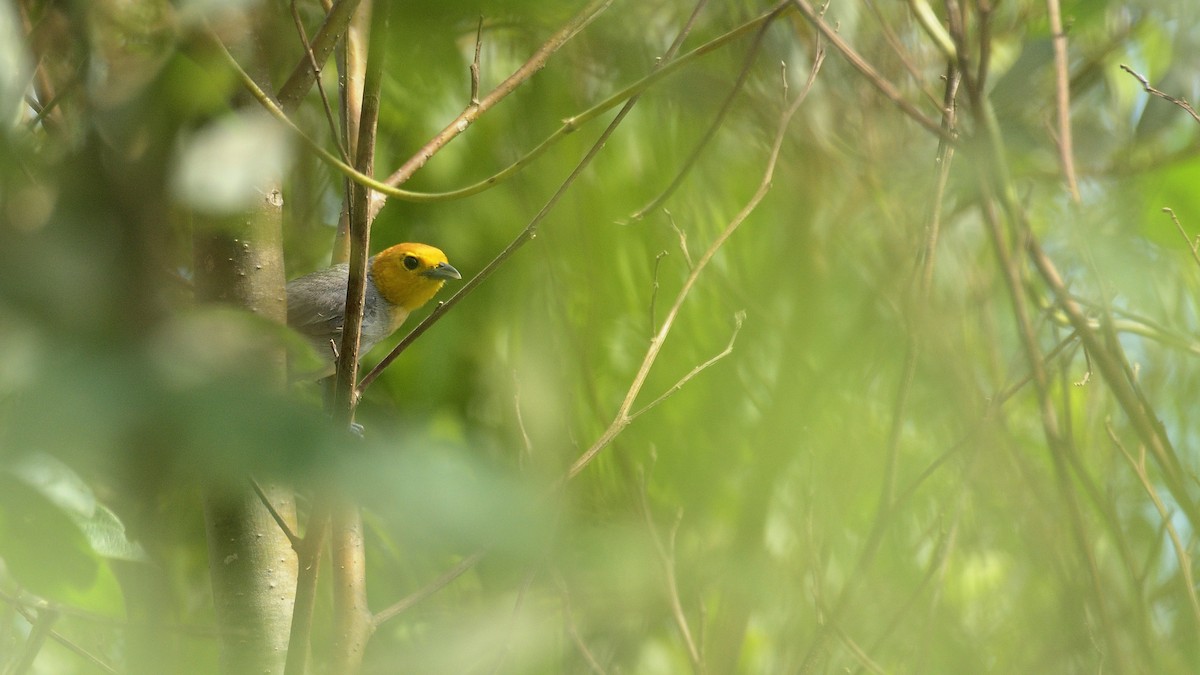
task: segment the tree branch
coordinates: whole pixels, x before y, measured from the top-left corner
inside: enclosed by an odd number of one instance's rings
[[[633,419],[630,412],[671,330],[684,301],[711,260],[755,209],[770,189],[772,179],[789,123],[811,89],[824,58],[824,48],[818,45],[806,85],[793,103],[782,113],[763,176],[757,190],[748,202],[713,241],[687,276],[671,307],[664,318],[662,325],[652,340],[618,410],[609,426],[601,435],[569,468],[561,482],[566,482],[576,477],[605,448],[624,430]]]

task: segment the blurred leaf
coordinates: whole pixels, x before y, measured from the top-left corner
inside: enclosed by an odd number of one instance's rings
[[[199,212],[214,215],[227,215],[241,212],[253,207],[266,197],[262,191],[281,177],[291,161],[292,153],[290,140],[285,129],[264,111],[252,109],[221,117],[185,140],[172,175],[174,196],[187,206]]]
[[[9,472],[0,472],[0,553],[9,572],[28,590],[46,599],[110,615],[119,615],[122,610],[119,590],[111,573],[80,528],[69,514],[39,490]],[[56,494],[61,495],[65,493],[61,485],[56,488]]]
[[[22,47],[23,42],[21,29],[16,9],[12,4],[5,4],[0,10],[0,101],[6,102],[0,109],[0,129],[7,133],[9,126],[17,120],[30,69],[27,54]]]

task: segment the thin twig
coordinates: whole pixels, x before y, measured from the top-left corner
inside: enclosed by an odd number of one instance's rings
[[[373,615],[372,623],[376,628],[447,586],[472,568],[482,559],[484,552],[480,551],[465,558],[453,567],[417,591]]]
[[[595,142],[589,151],[547,203],[516,238],[494,259],[459,291],[446,302],[441,304],[390,352],[386,358],[359,383],[358,396],[376,378],[383,368],[424,331],[435,322],[472,288],[478,285],[517,250],[533,237],[539,224],[554,206],[565,191],[596,155],[640,97],[640,91],[630,96],[621,110]],[[477,551],[420,590],[373,615],[372,625],[376,628],[430,596],[468,571],[482,559],[487,551]],[[696,11],[660,60],[660,64],[671,61],[686,37],[697,13],[706,0],[699,0]],[[819,51],[806,92],[810,87],[824,54]]]
[[[773,11],[768,11],[682,55],[667,61],[660,57],[651,72],[584,111],[563,120],[560,127],[510,165],[486,178],[464,187],[440,193],[419,193],[422,199],[433,201],[451,200],[480,193],[497,185],[511,177],[530,164],[558,142],[576,131],[584,124],[604,114],[643,92],[659,81],[684,68],[689,64],[756,29],[761,23],[780,17]]]
[[[536,569],[530,569],[526,573],[518,590],[509,620],[505,624],[505,639],[498,656],[489,673],[493,675],[499,673],[510,651],[511,638],[533,580],[535,576]]]
[[[561,28],[512,74],[479,101],[472,100],[463,112],[447,125],[386,179],[387,185],[398,186],[406,182],[444,146],[464,131],[484,112],[509,95],[520,85],[544,67],[550,56],[581,31],[604,11],[614,0],[593,0]],[[373,215],[385,204],[382,199],[372,203]]]
[[[713,241],[686,278],[658,332],[652,340],[616,414],[606,430],[571,466],[564,477],[564,482],[575,478],[606,447],[624,430],[632,420],[630,413],[660,352],[682,306],[698,279],[709,263],[732,235],[757,207],[769,190],[789,123],[811,90],[824,59],[824,46],[818,45],[806,85],[791,105],[782,113],[763,176],[756,192]]]
[[[475,289],[522,247],[536,236],[537,228],[604,146],[617,128],[640,99],[641,91],[632,95],[564,181],[542,208],[513,240],[474,277],[460,287],[459,291],[437,306],[426,318],[415,327],[362,379],[357,388],[357,395],[361,396],[368,386],[410,345],[460,301]],[[660,72],[667,67],[663,65],[672,60],[690,29],[690,22],[681,31],[659,62]]]
[[[1136,461],[1117,436],[1110,420],[1105,420],[1105,428],[1111,440],[1130,464],[1147,494],[1151,499],[1162,520],[1163,525],[1170,536],[1182,576],[1184,590],[1189,600],[1196,629],[1200,632],[1200,600],[1197,596],[1195,583],[1192,576],[1192,557],[1172,521],[1172,515],[1167,509],[1148,476],[1144,461]]]
[[[37,656],[53,629],[53,625],[59,617],[59,612],[48,605],[44,605],[36,610],[35,616],[31,622],[31,629],[18,656],[11,662],[7,671],[7,675],[23,675],[31,669]]]
[[[1125,64],[1120,64],[1120,68],[1131,75],[1141,83],[1145,92],[1158,97],[1171,103],[1181,108],[1185,111],[1194,119],[1200,123],[1200,114],[1186,100],[1172,96],[1151,86],[1147,78],[1135,71]]]
[[[374,630],[367,597],[365,547],[361,512],[353,500],[344,495],[336,494],[331,497],[330,520],[334,626],[332,672],[349,675],[359,672],[367,642]],[[354,182],[350,187],[349,233],[350,239],[349,274],[347,284],[340,356],[337,365],[332,399],[333,419],[342,428],[352,428],[358,400],[356,393],[361,330],[364,314],[370,234],[373,217],[370,205],[374,202],[370,189]],[[387,52],[391,1],[372,4],[357,133],[354,156],[355,168],[363,174],[372,175],[375,161],[377,124],[381,107],[381,95]]]
[[[270,499],[256,479],[250,477],[249,481],[254,491],[277,525],[289,541],[294,551],[299,552],[301,546],[303,541],[292,529],[283,517],[277,510]]]
[[[421,203],[441,200],[441,197],[404,190],[386,184],[358,171],[352,166],[331,153],[294,123],[280,105],[246,72],[211,29],[207,36],[237,76],[243,86],[267,112],[304,143],[315,155],[355,183],[368,187],[377,192],[409,201]]]
[[[606,671],[589,649],[580,634],[574,618],[571,606],[569,590],[560,573],[556,569],[555,574],[555,580],[560,589],[562,597],[562,610],[568,633],[572,641],[592,671],[598,675],[608,675]]]
[[[941,127],[938,123],[921,112],[901,94],[897,88],[881,75],[852,47],[845,41],[835,29],[827,24],[821,14],[815,10],[807,0],[790,0],[805,16],[863,76],[881,93],[921,126],[938,137],[954,142]]]
[[[629,414],[629,422],[634,420],[655,407],[680,390],[692,379],[708,368],[732,353],[734,345],[742,327],[745,316],[745,311],[739,311],[734,315],[735,327],[726,346],[722,351],[696,366],[673,385],[652,401],[643,407]]]
[[[952,456],[969,447],[980,426],[1032,381],[1032,374],[1028,373],[989,399],[985,412],[961,438],[939,456],[906,488],[898,493],[893,502],[893,510],[898,511],[907,500],[912,497],[921,485]],[[1044,355],[1044,362],[1048,364],[1070,345],[1078,340],[1078,334],[1073,332]]]
[[[1168,207],[1163,207],[1162,211],[1168,214],[1182,237],[1192,256],[1197,265],[1200,266],[1200,252],[1198,252],[1197,246],[1188,235],[1174,211]]]
[[[993,12],[990,0],[977,0],[976,9],[978,17],[977,26],[979,60],[974,85],[981,91],[985,88],[990,71],[991,53],[992,42],[991,38],[992,18]]]
[[[288,79],[280,89],[278,99],[284,111],[293,111],[304,98],[311,85],[318,76],[319,70],[313,68],[312,63],[324,63],[346,31],[361,0],[337,0],[329,10],[312,43],[309,53],[303,56],[293,69]]]
[[[751,44],[746,53],[741,67],[735,81],[726,94],[711,122],[691,151],[681,164],[674,177],[665,189],[649,203],[630,216],[630,220],[641,220],[646,214],[662,205],[680,187],[716,134],[721,127],[737,96],[742,91],[763,44],[766,32],[773,22],[764,22],[756,33]],[[787,0],[777,6],[776,11],[781,11],[788,6]]]
[[[859,662],[862,667],[876,675],[885,675],[886,671],[869,656],[845,631],[840,625],[832,624],[833,630],[838,637]]]
[[[470,102],[472,106],[479,106],[480,102],[479,96],[480,86],[480,69],[483,23],[483,16],[481,15],[478,21],[473,61],[470,66],[471,85],[470,94]]]
[[[644,473],[640,476],[639,495],[642,514],[664,574],[668,598],[674,620],[683,638],[694,672],[700,674],[706,672],[705,664],[695,641],[680,599],[675,569],[676,565],[675,555],[677,534],[682,521],[683,513],[682,509],[678,510],[668,535],[668,543],[664,544],[653,517],[647,497],[646,478]]]
[[[52,628],[48,631],[48,637],[103,671],[112,675],[117,675],[118,671],[106,662]],[[41,615],[40,609],[38,613],[32,612],[19,602],[12,598],[0,596],[5,600],[11,603],[14,610],[24,618],[31,626],[35,625]]]
[[[907,51],[892,26],[892,21],[885,18],[874,0],[867,0],[866,4],[874,16],[878,26],[892,50],[908,73],[913,82],[930,103],[936,106],[940,103],[937,97],[925,84],[925,76],[914,62],[911,56]]]
[[[527,461],[532,461],[533,449],[532,441],[527,431],[523,417],[520,396],[520,381],[515,369],[513,372],[514,396],[514,405],[515,419],[523,440],[522,452],[519,458],[519,465],[524,467]]]
[[[351,159],[341,141],[338,124],[335,119],[321,79],[321,67],[318,63],[314,54],[296,4],[296,0],[291,0],[290,4],[291,14],[301,43],[314,75],[315,84],[318,90],[327,121],[330,127],[331,135],[337,146],[340,155],[347,164],[351,164]]]
[[[1067,38],[1063,28],[1059,0],[1046,0],[1053,42],[1056,84],[1057,127],[1059,158],[1072,199],[1078,205],[1081,201],[1073,156],[1073,145],[1070,115],[1070,80]]]
[[[659,280],[659,270],[662,259],[668,255],[668,252],[664,250],[657,254],[654,262],[652,286],[649,307],[649,323],[651,337],[657,332],[656,309],[656,304],[658,293],[660,287]]]
[[[678,226],[671,212],[664,208],[663,211],[667,218],[669,224],[678,237],[680,250],[688,267],[689,271],[694,268],[694,263],[688,248],[687,241],[687,235],[685,231]]]

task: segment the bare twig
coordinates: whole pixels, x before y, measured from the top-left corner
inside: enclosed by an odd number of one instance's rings
[[[64,647],[87,661],[99,669],[111,675],[116,675],[118,671],[112,666],[97,656],[55,630],[51,627],[46,636],[57,642]],[[11,603],[14,610],[32,626],[37,626],[38,622],[42,620],[43,610],[39,608],[36,612],[30,611],[26,606],[12,598],[5,596],[0,596],[4,600]]]
[[[772,179],[789,123],[811,89],[825,57],[823,47],[818,46],[806,85],[794,102],[782,113],[764,173],[757,190],[747,203],[726,226],[700,258],[685,280],[662,324],[647,350],[630,386],[611,423],[605,431],[571,466],[564,477],[564,482],[573,479],[632,422],[633,418],[630,414],[682,306],[701,274],[719,250],[755,209],[770,189]]]
[[[537,228],[579,176],[604,146],[608,139],[640,99],[640,91],[631,96],[584,156],[548,201],[519,234],[491,261],[474,277],[461,287],[459,291],[437,306],[430,314],[401,340],[362,380],[356,390],[359,396],[392,361],[465,296],[475,289],[522,247],[536,236]],[[680,32],[659,63],[660,67],[671,60],[678,51],[691,26],[690,22]]]
[[[1195,262],[1200,266],[1200,253],[1198,250],[1197,243],[1194,243],[1181,224],[1173,209],[1163,206],[1162,211],[1168,214],[1179,232],[1190,252]]]
[[[801,12],[834,46],[875,88],[921,126],[940,138],[953,141],[938,123],[921,112],[901,94],[897,88],[881,75],[852,47],[845,41],[835,29],[827,24],[824,19],[807,0],[790,0]]]
[[[438,201],[441,197],[404,190],[386,184],[360,172],[327,150],[303,131],[290,119],[282,107],[267,93],[261,88],[236,60],[216,35],[210,31],[209,38],[241,82],[243,86],[267,112],[304,143],[315,155],[354,182],[380,193],[414,202],[423,202]]]
[[[314,74],[314,78],[330,130],[341,157],[348,165],[352,161],[341,141],[338,124],[335,119],[321,79],[321,67],[317,62],[297,7],[296,0],[291,0],[290,5],[291,14],[300,40],[305,52],[309,59],[310,65]]]
[[[876,675],[885,675],[886,671],[869,656],[850,636],[839,624],[833,624],[832,627],[839,639],[857,659],[862,667]]]
[[[278,99],[283,110],[292,111],[297,107],[319,75],[319,70],[314,64],[324,64],[347,29],[361,0],[337,0],[332,6],[312,42],[311,47],[296,65],[288,79],[280,89]]]
[[[643,473],[639,487],[640,504],[644,519],[665,577],[666,589],[673,617],[683,639],[695,674],[701,674],[706,672],[704,660],[690,629],[689,624],[680,599],[675,569],[676,565],[675,555],[677,534],[682,521],[683,514],[682,509],[678,511],[671,527],[665,545],[654,520],[647,497],[646,479]]]
[[[517,592],[510,618],[505,624],[505,639],[500,648],[500,652],[489,673],[495,675],[500,672],[510,651],[511,638],[521,611],[535,575],[536,569],[530,569],[525,575]]]
[[[613,94],[591,108],[564,121],[561,127],[516,162],[493,175],[474,184],[450,191],[434,193],[404,190],[363,174],[327,150],[295,125],[277,102],[258,85],[241,67],[215,35],[210,35],[211,39],[246,89],[265,110],[295,135],[319,158],[350,180],[371,188],[376,194],[371,207],[377,211],[383,205],[380,195],[417,203],[441,202],[476,194],[495,186],[518,172],[564,137],[577,130],[580,125],[601,115],[622,103],[633,99],[655,83],[687,65],[755,29],[763,22],[779,18],[773,9],[669,62],[660,59],[659,67],[638,81]],[[480,102],[481,109],[490,104],[492,93]]]
[[[891,410],[891,422],[884,452],[884,472],[874,518],[855,565],[851,580],[860,578],[859,572],[872,564],[887,531],[899,510],[898,505],[912,492],[905,492],[898,498],[896,488],[902,431],[908,418],[907,407],[923,345],[917,333],[909,331],[902,368]],[[956,101],[961,74],[955,61],[950,61],[947,66],[943,96],[941,125],[946,134],[940,141],[938,151],[934,159],[935,177],[934,197],[923,239],[915,298],[909,302],[913,312],[926,305],[932,286],[937,244],[940,234],[944,196],[955,148],[947,139],[956,135]],[[830,617],[804,660],[810,664],[817,645],[824,644],[831,630],[843,641],[850,640],[838,628],[839,619],[857,588],[853,580],[843,587],[829,609]],[[926,471],[931,473],[940,463],[940,458]],[[864,664],[872,663],[867,659]]]
[[[515,419],[522,437],[523,442],[521,455],[519,457],[519,463],[523,468],[527,461],[531,461],[533,453],[533,446],[532,441],[527,431],[523,417],[520,396],[520,381],[515,370],[513,372],[514,396],[514,405]]]
[[[1182,576],[1184,590],[1189,600],[1196,629],[1200,632],[1200,600],[1197,596],[1196,587],[1192,574],[1192,558],[1177,529],[1172,522],[1172,517],[1147,474],[1143,456],[1142,461],[1136,460],[1126,448],[1115,433],[1110,420],[1105,420],[1105,427],[1110,439],[1128,461],[1159,514],[1163,525],[1170,536]]]
[[[1072,199],[1077,204],[1081,202],[1081,197],[1076,176],[1073,154],[1072,130],[1070,116],[1070,80],[1067,38],[1063,28],[1059,0],[1046,0],[1053,42],[1056,84],[1057,128],[1059,158]]]
[[[303,540],[295,533],[283,517],[278,511],[259,483],[254,478],[250,478],[249,481],[254,491],[272,518],[288,540],[295,551],[299,552]]]
[[[655,258],[650,302],[649,305],[649,318],[650,334],[652,335],[657,332],[656,309],[656,304],[659,287],[659,271],[661,260],[669,254],[665,250],[657,254]]]
[[[643,92],[662,79],[684,68],[690,63],[757,29],[764,22],[773,21],[792,9],[788,6],[781,12],[770,10],[670,61],[660,58],[650,73],[588,109],[563,121],[561,126],[536,146],[510,165],[488,177],[468,186],[441,193],[422,193],[422,197],[431,201],[453,199],[480,193],[506,180],[531,163],[564,137],[576,131],[579,127]]]
[[[985,87],[990,71],[991,51],[992,9],[991,0],[976,0],[976,9],[978,17],[977,26],[979,62],[977,68],[974,86],[981,90]]]
[[[48,605],[43,605],[36,612],[34,617],[31,621],[31,628],[19,655],[10,665],[7,671],[7,675],[23,675],[29,671],[46,640],[51,634],[53,625],[59,617],[59,612]]]
[[[476,36],[474,55],[470,68],[471,83],[470,96],[470,104],[477,107],[480,103],[479,95],[480,87],[480,67],[482,40],[483,20],[482,14],[478,21]]]
[[[898,511],[903,504],[916,493],[919,487],[951,457],[961,451],[968,448],[982,424],[1032,381],[1032,375],[1028,373],[991,397],[984,413],[964,435],[949,448],[940,455],[916,478],[912,481],[908,487],[898,493],[893,502],[893,510]],[[1044,363],[1048,364],[1070,345],[1077,341],[1078,335],[1073,332],[1060,342],[1044,356]]]
[[[678,237],[680,250],[689,269],[694,268],[694,263],[688,248],[687,241],[687,235],[685,231],[678,226],[671,212],[667,209],[663,209],[669,224]]]
[[[740,311],[734,315],[735,327],[726,346],[722,351],[696,366],[673,385],[652,401],[641,408],[629,414],[629,421],[634,420],[655,407],[680,390],[692,379],[705,370],[732,353],[735,342],[742,327],[745,316],[745,311]]]
[[[465,558],[453,567],[417,591],[373,615],[372,624],[377,628],[387,621],[397,616],[448,585],[474,567],[485,554],[481,550]]]
[[[542,209],[510,244],[478,274],[446,302],[441,304],[396,346],[386,358],[361,381],[358,390],[359,395],[382,370],[392,360],[471,289],[481,283],[493,271],[533,237],[539,224],[599,151],[640,97],[639,92],[632,95],[574,170]],[[377,628],[383,623],[397,616],[436,592],[467,572],[482,559],[487,551],[477,551],[418,591],[375,614],[371,624]],[[688,21],[659,63],[665,63],[673,58],[689,32],[692,20]],[[824,54],[819,54],[809,84],[809,88]],[[706,0],[701,0],[693,14],[693,21],[696,13]],[[602,673],[592,658],[588,661]]]
[[[892,21],[884,17],[879,8],[878,3],[873,0],[867,0],[866,4],[874,16],[878,26],[892,50],[909,74],[912,81],[932,105],[939,105],[939,99],[925,84],[925,76],[913,61],[912,57],[905,48],[892,25]]]
[[[555,579],[560,589],[562,598],[562,609],[567,631],[573,643],[584,658],[592,672],[598,675],[607,675],[607,672],[587,646],[579,632],[578,627],[575,622],[570,599],[570,593],[565,582],[556,570]]]
[[[744,57],[742,66],[733,84],[730,88],[708,127],[679,168],[675,176],[664,190],[649,203],[630,216],[631,220],[640,220],[648,213],[662,205],[682,184],[704,150],[720,128],[734,101],[743,88],[754,63],[761,49],[766,31],[772,24],[768,21],[761,25]],[[787,0],[776,7],[776,12],[780,12],[789,5]]]
[[[1151,86],[1147,78],[1134,70],[1125,64],[1120,64],[1120,68],[1131,75],[1140,82],[1145,92],[1169,102],[1179,107],[1185,111],[1196,121],[1200,123],[1200,114],[1186,100],[1172,96]]]
[[[404,183],[444,146],[464,131],[484,112],[509,95],[521,84],[544,67],[550,56],[581,31],[604,11],[613,0],[593,0],[545,42],[523,65],[479,101],[472,100],[463,112],[445,127],[386,179],[387,185],[398,186]],[[372,203],[372,216],[385,204],[382,199]]]
[[[901,373],[891,411],[891,422],[885,448],[884,474],[874,521],[855,568],[870,564],[895,513],[896,489],[896,478],[899,466],[900,444],[903,429],[908,419],[907,408],[920,356],[924,346],[917,332],[909,331]],[[918,282],[914,301],[910,300],[911,311],[915,313],[927,305],[932,285],[946,188],[954,155],[954,146],[943,139],[939,143],[938,152],[934,160],[935,174],[934,196],[922,247]],[[942,128],[952,136],[956,134],[956,100],[960,77],[954,61],[948,61],[942,105]],[[835,613],[839,612],[849,593],[844,591],[835,605]],[[837,626],[835,616],[831,626]]]

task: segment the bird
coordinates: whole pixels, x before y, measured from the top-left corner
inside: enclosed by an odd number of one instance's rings
[[[368,259],[365,299],[359,350],[360,359],[374,346],[394,333],[411,313],[427,303],[443,286],[447,280],[462,278],[458,270],[450,264],[444,252],[436,247],[420,243],[400,243],[386,249]],[[317,379],[333,374],[336,366],[336,351],[341,345],[349,271],[348,263],[342,263],[296,278],[287,284],[287,323],[304,337],[325,360],[324,368],[317,372],[302,373],[290,379]]]

